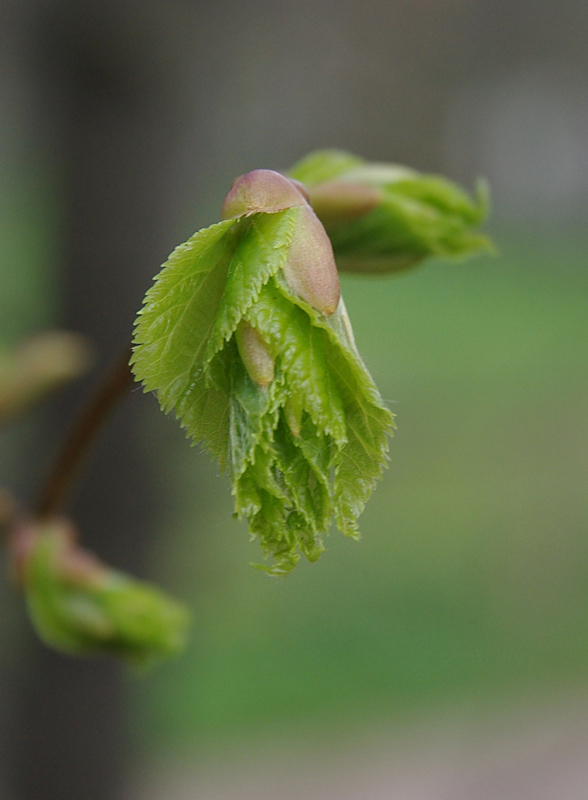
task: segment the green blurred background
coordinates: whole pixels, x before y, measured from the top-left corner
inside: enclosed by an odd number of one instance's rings
[[[159,581],[189,604],[195,615],[189,649],[182,658],[138,679],[122,678],[130,741],[129,762],[140,766],[181,752],[195,758],[259,740],[313,742],[342,740],[361,727],[377,730],[451,710],[544,703],[588,688],[588,368],[588,237],[584,219],[588,208],[587,67],[582,39],[588,28],[584,4],[520,1],[508,8],[494,2],[372,4],[362,10],[350,3],[309,6],[168,3],[114,4],[118,39],[63,2],[71,37],[97,30],[114,52],[127,35],[141,53],[158,43],[156,72],[174,76],[172,102],[184,111],[172,116],[161,163],[160,208],[145,224],[160,230],[160,242],[147,263],[127,265],[136,280],[124,323],[127,327],[157,265],[176,243],[217,218],[222,197],[234,176],[254,167],[285,168],[316,146],[341,146],[372,159],[398,161],[473,185],[476,175],[486,174],[494,191],[494,214],[487,228],[497,243],[497,254],[461,263],[434,262],[392,279],[343,278],[343,291],[360,351],[397,418],[389,468],[361,519],[361,543],[331,534],[327,551],[314,566],[302,562],[286,580],[272,580],[248,566],[259,558],[257,545],[231,516],[230,487],[198,447],[189,448],[177,424],[158,413],[155,399],[135,393],[130,400],[136,449],[157,491],[156,533],[147,535],[141,574]],[[52,149],[58,127],[50,113],[35,111],[26,70],[12,72],[16,49],[0,63],[0,101],[5,121],[0,143],[0,341],[9,343],[38,328],[66,324],[63,264],[70,220],[67,171]],[[49,456],[37,455],[47,418],[41,414],[2,434],[2,481],[27,493],[30,472],[36,479]],[[19,604],[4,583],[0,596],[7,611],[0,623],[4,706],[30,646]],[[168,124],[149,100],[145,120],[134,110],[127,135],[135,145],[138,197]],[[101,127],[89,117],[103,163],[117,157]],[[118,109],[133,106],[122,91],[99,123],[116,128]],[[107,205],[119,190],[115,168],[101,199]],[[96,481],[90,463],[78,505]],[[101,293],[102,309],[109,307],[108,291]],[[30,22],[38,4],[26,3]]]
[[[286,580],[267,580],[246,566],[258,558],[256,543],[249,543],[245,527],[231,519],[229,487],[197,451],[178,447],[161,471],[177,510],[157,547],[157,560],[166,564],[167,578],[194,606],[195,626],[189,653],[138,688],[142,731],[157,731],[169,743],[247,738],[266,727],[319,737],[323,726],[339,730],[370,719],[379,725],[399,714],[492,699],[510,703],[515,692],[527,698],[585,686],[588,660],[587,417],[588,275],[585,268],[588,242],[573,232],[552,237],[495,232],[500,254],[459,265],[436,263],[391,280],[345,279],[343,289],[361,352],[397,416],[398,430],[392,443],[390,468],[362,516],[360,544],[332,533],[327,552],[316,565],[303,564]]]

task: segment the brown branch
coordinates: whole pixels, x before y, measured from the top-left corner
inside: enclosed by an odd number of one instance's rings
[[[130,348],[126,348],[122,357],[116,362],[104,381],[97,389],[66,437],[39,496],[35,509],[36,517],[47,517],[53,515],[59,511],[64,502],[86,453],[112,409],[131,383],[133,378],[129,363],[131,353]]]

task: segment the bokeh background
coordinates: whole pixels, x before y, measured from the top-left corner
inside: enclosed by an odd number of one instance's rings
[[[361,352],[399,422],[388,471],[363,515],[361,544],[333,534],[318,565],[301,564],[285,581],[272,581],[248,566],[259,557],[243,526],[232,519],[229,486],[198,448],[188,447],[176,423],[160,414],[152,397],[130,392],[92,454],[70,505],[89,545],[110,561],[160,582],[190,604],[194,617],[190,647],[182,658],[138,679],[106,661],[70,661],[37,645],[7,579],[0,587],[0,796],[9,800],[175,800],[279,797],[508,800],[585,798],[588,788],[588,356],[588,6],[584,0],[317,0],[250,2],[2,0],[0,13],[0,342],[10,344],[29,332],[56,326],[83,332],[95,343],[96,373],[0,436],[0,481],[31,500],[74,408],[126,341],[143,294],[168,251],[198,228],[217,220],[222,199],[234,177],[256,167],[283,169],[314,148],[335,146],[378,160],[445,174],[471,188],[480,174],[489,179],[493,194],[492,234],[499,254],[460,264],[435,262],[393,280],[343,279],[343,290]]]

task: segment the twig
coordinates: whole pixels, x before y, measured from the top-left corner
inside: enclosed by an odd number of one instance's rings
[[[122,358],[116,362],[104,381],[97,389],[66,437],[39,496],[35,511],[36,517],[49,517],[59,511],[70,489],[76,474],[91,444],[110,412],[132,381],[132,374],[129,364],[131,353],[130,348],[126,348]]]

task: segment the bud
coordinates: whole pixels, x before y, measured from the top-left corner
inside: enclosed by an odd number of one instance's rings
[[[292,291],[314,308],[327,316],[333,314],[337,307],[340,297],[340,284],[332,246],[323,226],[309,205],[300,209],[300,214],[287,258],[283,266],[284,277]]]
[[[242,318],[235,332],[235,336],[240,356],[252,381],[263,387],[269,385],[274,379],[274,361],[265,342],[257,330]]]
[[[488,238],[473,229],[485,219],[488,206],[487,188],[483,182],[478,183],[476,196],[473,200],[455,184],[439,176],[426,175],[396,164],[368,163],[338,151],[318,151],[305,158],[290,171],[290,177],[302,181],[307,187],[311,204],[330,236],[338,270],[363,273],[389,273],[411,268],[430,256],[460,257],[483,251],[492,251],[492,246]]]
[[[147,295],[136,325],[132,369],[147,391],[155,391],[163,410],[174,411],[194,442],[201,442],[231,477],[236,515],[247,519],[251,535],[258,538],[264,555],[275,559],[265,570],[279,576],[293,569],[301,553],[313,562],[324,549],[322,540],[333,520],[345,535],[356,536],[358,519],[387,463],[388,436],[393,430],[393,419],[358,354],[341,296],[337,269],[329,237],[296,180],[314,189],[316,183],[339,180],[330,163],[321,173],[321,181],[308,182],[297,174],[293,180],[271,171],[257,170],[236,180],[223,204],[223,221],[198,232],[172,253]],[[372,215],[374,202],[382,202],[379,187],[343,186],[336,213],[362,220]],[[336,155],[337,167],[355,168],[362,160]],[[307,171],[317,166],[306,162]]]
[[[222,219],[244,216],[256,213],[274,213],[292,208],[301,208],[286,261],[283,267],[283,274],[291,290],[315,309],[328,316],[336,310],[340,295],[339,279],[330,241],[321,223],[309,204],[306,189],[295,179],[290,179],[274,171],[259,169],[246,174],[235,181],[225,199],[222,208]],[[249,356],[244,345],[245,355],[241,354],[246,366],[257,345],[252,343]],[[250,375],[255,382],[260,383],[253,375],[256,369],[255,365]],[[271,378],[260,385],[265,385],[273,379],[273,359]],[[265,356],[264,363],[269,370],[269,362]],[[254,334],[241,334],[250,337]]]
[[[0,419],[8,418],[24,411],[51,391],[83,374],[88,370],[91,360],[90,349],[83,337],[76,334],[56,331],[42,333],[24,341],[10,352],[0,353]]]
[[[309,193],[306,187],[298,180],[292,178],[288,178],[289,182],[296,188],[308,203],[310,203]]]
[[[331,228],[360,218],[374,209],[380,204],[384,196],[382,190],[366,184],[358,184],[342,181],[330,181],[310,188],[308,192],[310,203],[327,231]]]
[[[298,181],[292,181],[279,173],[271,170],[258,169],[248,173],[236,179],[233,184],[222,205],[221,218],[223,220],[259,212],[273,213],[294,207],[307,205],[307,199],[301,192],[297,185]]]
[[[25,593],[30,618],[40,637],[47,644],[66,653],[84,655],[103,652],[116,655],[135,665],[143,665],[178,653],[184,646],[188,617],[187,611],[178,603],[153,587],[106,566],[98,558],[79,547],[72,527],[65,519],[21,524],[14,532],[11,545],[14,563]]]

